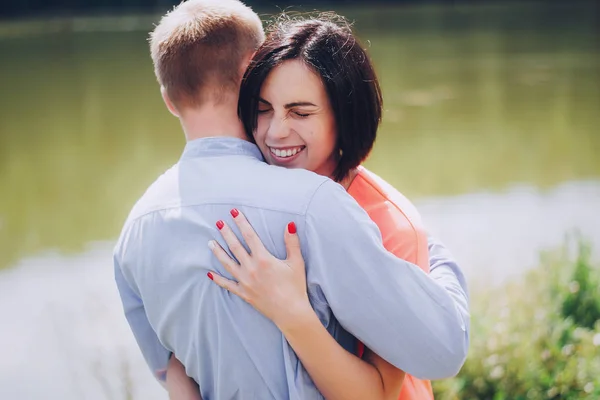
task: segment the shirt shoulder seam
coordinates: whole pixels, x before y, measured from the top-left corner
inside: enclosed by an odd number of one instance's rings
[[[312,204],[315,197],[317,193],[329,180],[328,178],[325,178],[315,189],[306,206],[303,217],[304,217],[304,227],[306,228],[308,224],[307,221],[308,210]],[[310,261],[310,246],[307,245],[305,248],[306,248],[306,259]],[[306,232],[304,232],[304,235],[306,235]],[[308,239],[307,242],[308,244]]]
[[[306,203],[305,207],[299,211],[293,211],[288,209],[276,207],[269,207],[253,204],[250,202],[246,203],[243,201],[235,202],[237,201],[208,201],[185,204],[178,203],[174,204],[166,204],[152,208],[131,219],[126,225],[127,227],[152,214],[179,208],[185,208],[208,205],[226,205],[228,204],[248,207],[256,209],[261,209],[267,211],[286,213],[294,215],[303,216],[307,213],[309,206],[318,190],[326,181],[326,179],[316,187]]]

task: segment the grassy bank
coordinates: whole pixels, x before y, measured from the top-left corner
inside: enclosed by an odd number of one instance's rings
[[[459,375],[454,379],[436,382],[434,386],[437,400],[474,399],[489,400],[552,399],[600,399],[600,282],[597,268],[591,264],[589,246],[580,243],[576,260],[569,260],[566,249],[558,254],[547,254],[542,257],[540,268],[532,271],[521,279],[501,288],[486,293],[474,294],[471,299],[472,309],[471,346],[468,360]]]

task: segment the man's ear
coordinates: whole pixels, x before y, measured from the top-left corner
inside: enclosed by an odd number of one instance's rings
[[[169,97],[166,88],[163,86],[161,86],[161,94],[166,106],[170,113],[179,118],[180,117],[180,113],[179,112]]]

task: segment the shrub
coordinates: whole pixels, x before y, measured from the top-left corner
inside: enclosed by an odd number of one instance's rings
[[[564,297],[561,310],[563,318],[572,318],[575,324],[587,328],[592,329],[597,321],[600,320],[600,285],[593,271],[590,267],[589,258],[589,247],[582,245],[575,269],[572,280],[569,284],[569,291]]]
[[[600,399],[600,301],[600,295],[598,283],[598,271],[591,267],[589,247],[581,244],[575,265],[565,257],[546,258],[541,267],[529,272],[521,279],[472,298],[471,346],[468,358],[458,377],[433,383],[437,400],[473,399],[490,400],[567,399]]]

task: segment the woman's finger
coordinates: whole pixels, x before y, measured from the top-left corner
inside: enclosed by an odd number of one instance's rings
[[[247,301],[244,294],[242,287],[236,282],[228,279],[216,273],[208,272],[207,275],[209,279],[210,279],[222,288],[238,296],[244,300]]]
[[[217,241],[212,240],[208,242],[208,246],[217,259],[223,266],[236,280],[240,281],[240,265],[233,259],[230,256],[220,245]]]
[[[287,257],[286,260],[289,261],[289,265],[296,265],[296,261],[300,261],[303,259],[302,256],[299,238],[297,234],[297,230],[296,226],[294,222],[290,222],[287,226],[284,235],[284,240],[286,248]]]
[[[234,208],[230,212],[244,239],[244,240],[250,249],[251,253],[255,254],[259,254],[262,252],[267,252],[261,240],[258,236],[255,231],[250,224],[243,213],[238,210]]]
[[[250,261],[250,257],[245,247],[241,243],[235,234],[228,225],[221,220],[218,220],[216,225],[220,232],[228,247],[232,253],[237,259],[241,264],[246,264]]]

